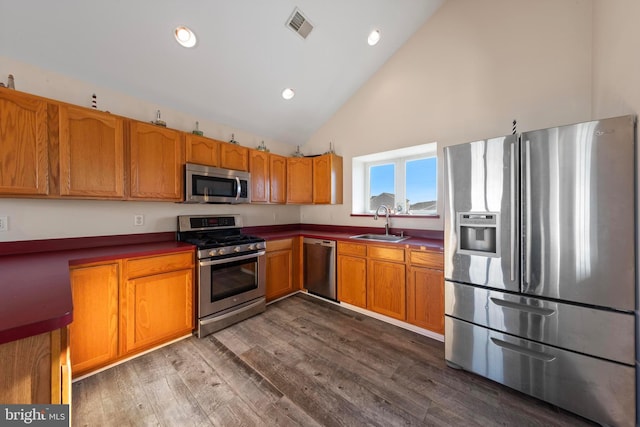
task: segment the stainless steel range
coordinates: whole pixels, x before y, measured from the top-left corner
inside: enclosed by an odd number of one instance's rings
[[[198,270],[197,275],[198,301],[197,306],[198,310],[197,335],[200,338],[257,314],[264,312],[266,307],[265,290],[265,240],[258,237],[242,234],[242,220],[239,215],[201,216],[179,216],[177,240],[197,245]]]

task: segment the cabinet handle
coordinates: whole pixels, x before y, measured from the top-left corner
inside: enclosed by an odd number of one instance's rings
[[[496,305],[517,310],[522,311],[528,312],[539,315],[545,316],[549,316],[555,313],[555,310],[546,308],[536,307],[525,304],[502,300],[491,296],[490,300]]]
[[[515,352],[520,353],[529,357],[541,360],[545,362],[550,362],[556,359],[556,356],[550,354],[529,349],[518,345],[512,344],[502,340],[495,338],[491,337],[491,341],[498,346]]]

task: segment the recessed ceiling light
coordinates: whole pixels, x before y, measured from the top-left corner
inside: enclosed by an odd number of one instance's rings
[[[196,43],[196,36],[192,30],[185,26],[178,26],[174,31],[174,35],[178,43],[184,47],[189,48],[194,47]]]
[[[285,100],[289,100],[293,98],[295,94],[294,90],[290,88],[285,88],[282,92],[282,96]]]
[[[367,40],[369,45],[372,46],[376,45],[379,42],[380,38],[380,31],[376,29],[376,30],[371,31],[371,33],[369,35]]]

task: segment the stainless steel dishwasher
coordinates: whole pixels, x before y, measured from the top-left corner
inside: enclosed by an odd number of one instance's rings
[[[309,238],[304,238],[303,243],[304,285],[308,292],[326,298],[336,301],[336,271],[335,264],[336,242],[334,241]]]

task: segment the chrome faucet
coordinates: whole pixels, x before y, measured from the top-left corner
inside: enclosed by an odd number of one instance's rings
[[[389,235],[389,228],[390,224],[389,213],[389,208],[385,205],[380,205],[377,209],[374,215],[374,220],[377,220],[379,215],[380,209],[384,208],[386,214],[385,231],[385,235]]]

